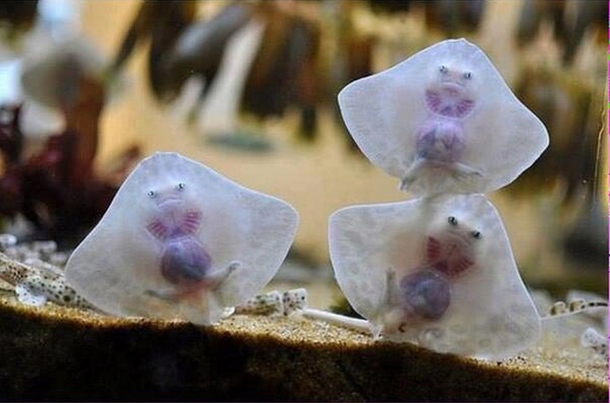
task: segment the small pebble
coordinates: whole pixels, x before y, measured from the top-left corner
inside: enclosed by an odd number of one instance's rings
[[[586,347],[593,349],[595,352],[604,357],[607,357],[608,353],[608,339],[594,329],[592,328],[587,328],[581,336],[581,346]]]
[[[48,258],[48,262],[53,265],[61,267],[65,266],[66,263],[69,257],[69,253],[65,252],[53,252]]]
[[[36,252],[40,253],[44,255],[49,255],[53,253],[57,250],[57,246],[56,242],[52,240],[47,240],[49,241],[36,241],[32,243],[32,250]]]
[[[5,250],[9,247],[15,246],[17,243],[17,237],[12,234],[8,233],[1,233],[0,236],[0,250]]]

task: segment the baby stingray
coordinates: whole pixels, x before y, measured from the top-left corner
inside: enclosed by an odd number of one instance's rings
[[[533,303],[518,273],[506,233],[495,209],[483,195],[452,195],[387,204],[346,207],[332,215],[329,227],[330,254],[338,283],[354,309],[368,321],[371,330],[376,337],[412,342],[436,351],[496,360],[506,358],[526,348],[540,337],[540,319]]]
[[[104,312],[120,315],[135,315],[165,318],[181,318],[197,324],[213,324],[222,318],[225,309],[244,303],[271,279],[284,259],[293,240],[298,219],[296,211],[285,202],[240,186],[203,165],[175,153],[157,153],[141,162],[122,185],[101,221],[72,254],[66,266],[67,281],[76,291]]]
[[[495,190],[509,184],[534,162],[548,145],[548,134],[540,120],[516,98],[485,54],[476,46],[463,39],[444,41],[427,48],[389,69],[350,83],[339,93],[338,100],[343,119],[350,133],[364,154],[375,164],[388,173],[400,179],[400,188],[419,196],[447,193],[483,193]]]

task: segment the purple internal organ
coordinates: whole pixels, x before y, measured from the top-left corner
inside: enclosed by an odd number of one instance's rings
[[[190,285],[199,283],[205,279],[211,267],[211,258],[208,253],[204,250],[200,243],[190,236],[180,237],[166,242],[161,262],[161,272],[164,278],[171,283],[177,285]]]
[[[458,279],[475,268],[476,254],[476,245],[482,237],[481,232],[461,223],[453,216],[449,216],[445,225],[428,235],[426,243],[426,261],[412,273],[403,277],[399,283],[399,300],[405,312],[412,312],[425,319],[436,320],[441,318],[449,306],[451,299],[452,282]]]
[[[149,192],[149,197],[155,201],[158,208],[158,216],[146,226],[149,233],[161,243],[162,249],[162,255],[160,264],[162,277],[170,283],[180,287],[205,286],[209,277],[212,265],[212,259],[195,236],[201,224],[201,212],[186,209],[183,196],[184,184],[178,184],[175,189],[161,193]]]
[[[418,130],[417,134],[416,147],[417,156],[426,160],[444,163],[451,163],[459,161],[465,149],[463,129],[461,124],[455,121],[434,117],[425,122]]]
[[[440,66],[439,71],[440,79],[433,88],[426,91],[425,97],[426,105],[431,113],[428,118],[417,131],[416,150],[418,157],[433,161],[451,163],[459,160],[465,148],[464,139],[464,130],[461,121],[471,112],[475,105],[474,101],[468,98],[467,87],[472,76],[470,72],[455,72],[444,66]]]
[[[445,66],[440,66],[436,80],[429,85],[425,93],[425,102],[429,113],[424,121],[419,125],[414,134],[416,139],[415,150],[416,156],[401,179],[400,189],[404,191],[408,190],[413,182],[417,180],[423,169],[427,167],[441,168],[454,179],[461,179],[471,176],[482,176],[482,172],[461,162],[462,157],[466,149],[465,137],[466,137],[463,121],[475,107],[475,102],[470,97],[472,73],[455,70],[451,70]],[[426,176],[436,181],[436,177]]]
[[[426,269],[422,269],[404,277],[399,283],[401,298],[401,303],[406,311],[413,311],[420,316],[424,318],[433,320],[440,319],[447,309],[450,303],[451,289],[450,284],[448,279],[432,270]]]
[[[474,267],[475,259],[475,248],[476,244],[482,237],[481,233],[478,231],[459,224],[455,217],[449,216],[447,222],[448,224],[441,230],[428,235],[426,245],[426,261],[429,266],[435,270],[451,278],[456,278],[461,276]]]

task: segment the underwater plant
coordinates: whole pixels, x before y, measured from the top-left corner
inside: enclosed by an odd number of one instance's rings
[[[315,140],[317,120],[317,108],[322,96],[322,75],[319,71],[318,62],[321,37],[319,22],[302,15],[297,4],[288,5],[272,2],[230,2],[211,18],[197,19],[197,1],[181,0],[167,4],[163,2],[143,2],[123,40],[110,72],[116,73],[121,70],[137,45],[143,43],[148,36],[152,39],[148,60],[148,71],[150,86],[157,100],[162,103],[169,103],[175,100],[188,80],[193,77],[199,78],[205,83],[198,95],[197,101],[188,114],[189,123],[196,122],[205,103],[227,68],[225,58],[231,63],[244,63],[246,68],[230,80],[241,97],[231,102],[224,98],[224,103],[239,103],[229,107],[232,119],[239,108],[260,118],[283,117],[291,106],[301,110],[300,136],[307,140]],[[259,38],[237,54],[229,54],[230,43],[251,24],[261,25]],[[256,52],[245,62],[242,54]]]
[[[36,11],[38,0],[30,0],[32,1],[16,2],[2,2],[0,5],[0,25],[3,29],[0,29],[0,39],[4,42],[12,43],[18,41],[18,39],[34,25],[36,17]]]
[[[62,132],[48,137],[41,151],[29,156],[24,155],[25,141],[19,126],[22,109],[20,105],[0,108],[5,117],[4,121],[0,123],[0,157],[5,165],[0,177],[0,191],[4,195],[0,200],[0,215],[11,220],[20,215],[33,224],[38,237],[49,237],[61,241],[84,228],[88,229],[105,211],[117,188],[111,180],[96,173],[93,166],[98,138],[98,120],[102,107],[101,88],[95,83],[82,81],[82,88],[86,88],[86,102],[79,102],[67,111],[69,126]],[[126,152],[126,156],[134,154],[138,153],[137,148]],[[119,171],[124,169],[120,166],[116,173],[120,177]]]
[[[607,2],[600,0],[589,0],[568,2],[564,1],[525,1],[521,6],[519,22],[515,34],[518,46],[522,47],[531,42],[542,28],[545,22],[553,22],[553,36],[562,46],[561,63],[568,66],[573,64],[579,46],[587,34],[592,35],[594,39],[600,42],[605,42],[606,38],[608,15]],[[572,7],[571,14],[565,11]]]
[[[284,259],[295,235],[298,215],[290,205],[276,198],[242,187],[205,166],[175,153],[157,153],[142,161],[123,183],[101,221],[76,249],[67,262],[66,277],[68,284],[102,311],[118,315],[136,315],[163,318],[182,318],[197,324],[212,324],[220,319],[226,310],[244,302],[270,281]]]
[[[116,168],[104,174],[95,169],[94,162],[97,155],[100,132],[100,119],[104,110],[108,94],[112,92],[103,76],[103,60],[94,45],[79,37],[64,40],[58,43],[43,43],[44,51],[31,53],[23,58],[23,67],[20,78],[20,84],[24,92],[23,98],[13,105],[0,105],[0,157],[2,161],[0,173],[0,190],[4,197],[0,198],[0,215],[8,221],[22,215],[33,227],[31,237],[45,238],[49,237],[72,247],[99,219],[108,206],[120,183],[139,155],[139,147],[131,146],[119,156]],[[27,153],[29,144],[21,127],[24,123],[24,111],[34,102],[58,111],[64,123],[63,129],[50,133],[39,151]]]

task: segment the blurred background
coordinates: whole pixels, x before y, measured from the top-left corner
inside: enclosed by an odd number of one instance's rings
[[[546,124],[552,142],[540,159],[513,184],[489,196],[503,218],[525,284],[560,295],[573,288],[607,294],[608,245],[607,184],[607,83],[608,9],[605,0],[515,0],[425,1],[291,0],[237,1],[44,0],[36,1],[4,1],[0,6],[0,230],[14,233],[24,240],[54,238],[62,248],[73,248],[100,218],[121,182],[140,159],[157,150],[176,151],[201,162],[245,186],[285,199],[299,211],[301,220],[294,246],[275,283],[304,286],[320,296],[313,305],[326,306],[337,294],[332,278],[327,245],[327,218],[332,212],[347,205],[399,201],[410,197],[397,190],[399,182],[372,165],[354,145],[337,112],[336,94],[346,83],[389,67],[442,39],[464,37],[484,49],[520,100]]]

